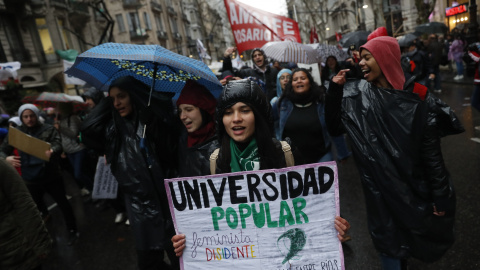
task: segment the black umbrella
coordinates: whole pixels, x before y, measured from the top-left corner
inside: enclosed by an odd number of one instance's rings
[[[443,34],[447,32],[448,28],[444,23],[438,22],[429,22],[431,23],[427,23],[419,25],[415,28],[415,31],[419,33],[426,34],[432,34],[441,33]]]
[[[370,33],[371,32],[365,31],[354,31],[356,32],[352,32],[345,34],[339,42],[339,43],[343,48],[348,47],[352,45],[355,45],[357,49],[361,46],[367,42],[367,38]]]
[[[400,38],[398,41],[400,47],[409,47],[412,43],[413,42],[418,38],[418,36],[412,33],[409,33]]]

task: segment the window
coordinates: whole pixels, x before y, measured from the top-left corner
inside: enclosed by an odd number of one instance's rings
[[[146,12],[144,12],[144,20],[146,27],[147,30],[151,30],[152,28],[152,27],[149,14]]]
[[[178,32],[178,27],[176,19],[172,17],[170,17],[171,31],[174,33],[178,33],[179,31]]]
[[[158,31],[164,31],[164,27],[162,21],[162,20],[159,14],[155,14],[154,17],[156,25]]]
[[[46,22],[45,18],[36,18],[35,21],[37,26],[38,34],[39,34],[43,49],[43,52],[45,56],[47,63],[54,63],[58,62],[58,60],[54,50],[53,45],[49,31]]]
[[[114,17],[116,17],[116,21],[118,25],[118,31],[121,33],[126,32],[126,28],[124,23],[123,14],[118,14]]]
[[[137,13],[133,12],[129,13],[128,14],[128,19],[129,31],[132,33],[141,32],[141,30],[139,18]]]
[[[71,49],[69,40],[70,40],[66,30],[65,29],[64,24],[64,20],[62,19],[57,19],[58,24],[60,27],[62,34],[64,46],[65,49]]]

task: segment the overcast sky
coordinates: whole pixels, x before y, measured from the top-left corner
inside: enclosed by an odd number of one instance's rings
[[[285,0],[236,0],[238,1],[246,4],[259,9],[265,10],[265,11],[284,16],[287,16],[287,8]]]

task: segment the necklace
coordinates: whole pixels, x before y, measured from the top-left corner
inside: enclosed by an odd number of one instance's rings
[[[303,108],[311,106],[313,102],[310,102],[306,104],[302,104],[294,103],[294,104],[296,107]]]

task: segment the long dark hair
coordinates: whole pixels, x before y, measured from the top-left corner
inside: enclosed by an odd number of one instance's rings
[[[223,92],[218,101],[217,106],[216,117],[218,138],[220,145],[220,154],[217,163],[218,169],[222,172],[231,172],[230,164],[231,160],[230,137],[227,133],[223,124],[223,116],[226,109],[230,108],[239,102],[243,102],[251,108],[254,114],[255,120],[255,130],[254,134],[257,144],[260,161],[260,169],[281,168],[285,166],[284,162],[272,138],[274,137],[273,125],[273,121],[271,117],[271,107],[264,93],[256,83],[246,80],[229,82],[225,87]]]
[[[285,90],[282,94],[277,104],[279,107],[284,97],[295,103],[300,100],[306,99],[306,103],[316,101],[320,102],[324,102],[324,89],[317,84],[314,80],[311,74],[307,69],[303,68],[297,68],[293,70],[290,79],[285,88]],[[307,76],[310,83],[310,90],[304,95],[306,96],[301,97],[296,93],[294,91],[292,85],[293,77],[296,72],[304,72]]]
[[[253,111],[255,119],[255,131],[253,135],[256,139],[260,161],[260,170],[286,167],[285,166],[284,161],[280,158],[282,155],[279,156],[279,152],[274,143],[273,139],[273,134],[266,121],[263,117],[259,117],[259,114],[256,109],[249,104],[247,104]],[[220,155],[217,161],[217,165],[221,172],[230,172],[231,170],[230,162],[231,162],[230,136],[225,132],[219,141],[221,142],[220,149]]]

